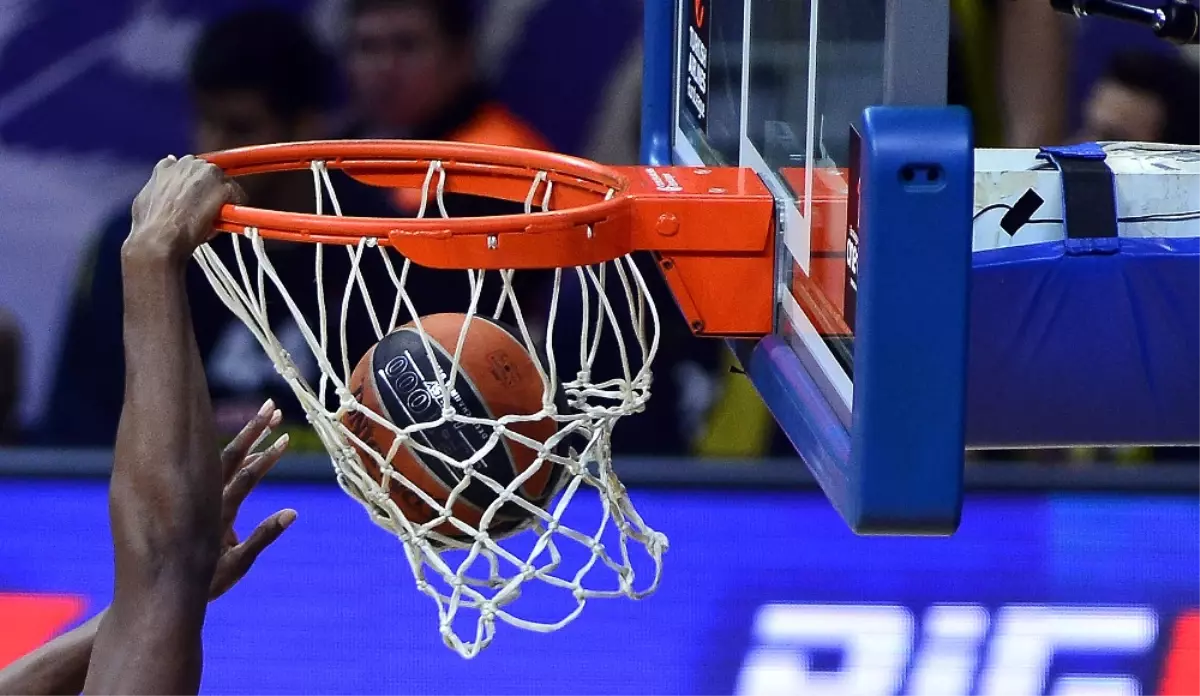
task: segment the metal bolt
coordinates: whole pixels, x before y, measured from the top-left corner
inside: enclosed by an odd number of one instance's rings
[[[726,189],[718,187],[713,187],[715,188],[710,188],[708,192],[714,194],[722,194],[726,192]]]
[[[487,248],[494,251],[498,246],[498,237],[495,235],[489,235],[487,238]]]
[[[665,213],[659,216],[656,226],[656,231],[659,235],[666,236],[672,236],[678,233],[679,229],[679,224],[678,220],[675,216],[668,213]]]

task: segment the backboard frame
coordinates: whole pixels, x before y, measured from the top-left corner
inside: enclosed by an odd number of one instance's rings
[[[878,229],[898,205],[908,221],[882,236],[870,232],[861,252],[865,286],[860,295],[853,379],[793,300],[779,268],[778,300],[796,334],[790,341],[777,318],[773,334],[754,344],[738,343],[733,347],[768,406],[832,502],[853,529],[862,533],[948,533],[957,527],[961,508],[965,375],[973,162],[969,120],[964,112],[942,108],[887,110],[868,111],[857,125],[864,134],[862,227]],[[790,266],[793,253],[806,273],[814,180],[834,172],[813,165],[822,149],[813,101],[819,41],[808,41],[808,109],[805,133],[802,207],[748,136],[752,0],[743,0],[738,161],[731,162],[714,152],[701,152],[682,127],[680,102],[686,10],[708,8],[710,0],[646,2],[642,162],[688,166],[734,165],[755,169],[776,199],[777,258]],[[938,0],[886,0],[881,101],[907,105],[945,103],[945,81],[928,80],[929,73],[946,75],[946,51],[912,39],[915,32],[948,31],[949,7]],[[903,165],[916,162],[938,168],[949,176],[939,194],[903,187],[896,173]],[[924,338],[951,345],[939,366],[922,356],[912,329],[918,325],[931,332]],[[895,238],[929,236],[931,229],[959,243],[895,245]],[[916,362],[937,373],[916,378],[912,370],[878,369],[878,364]],[[931,313],[922,306],[923,292],[954,298]],[[809,0],[812,36],[816,36],[820,0]],[[907,282],[911,287],[897,294],[892,286]],[[889,310],[871,311],[872,304]]]

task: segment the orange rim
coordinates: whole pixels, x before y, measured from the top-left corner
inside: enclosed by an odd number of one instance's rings
[[[594,264],[613,259],[632,251],[630,181],[618,170],[587,160],[554,153],[490,145],[430,141],[352,140],[289,143],[241,148],[201,156],[233,177],[274,172],[310,170],[314,160],[364,183],[387,188],[422,188],[435,161],[444,169],[443,190],[523,202],[531,195],[539,207],[550,182],[549,210],[526,214],[452,218],[400,218],[354,217],[283,212],[236,205],[223,205],[215,224],[217,230],[239,234],[252,227],[264,238],[313,243],[354,244],[365,238],[392,247],[416,263],[437,268],[547,268]],[[436,203],[430,202],[430,213],[438,215]],[[435,189],[440,175],[434,175],[430,190]]]

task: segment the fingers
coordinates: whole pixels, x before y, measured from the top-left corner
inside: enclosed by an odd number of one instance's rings
[[[242,503],[253,489],[279,460],[288,447],[289,438],[286,434],[281,437],[269,448],[263,452],[251,455],[245,458],[241,468],[236,471],[223,491],[222,508],[224,527],[231,526]]]
[[[261,523],[244,542],[227,550],[222,556],[210,587],[210,598],[215,599],[223,594],[246,574],[263,551],[280,537],[283,533],[297,518],[296,510],[286,509],[276,513]]]
[[[241,205],[245,205],[247,201],[247,196],[241,186],[231,179],[225,180],[220,199],[216,201],[212,216],[214,218],[218,215],[222,206],[226,204]],[[202,240],[203,243],[211,242],[219,233],[219,230],[213,226],[204,229]]]
[[[275,406],[273,400],[267,400],[261,407],[257,414],[252,418],[224,449],[221,456],[223,467],[223,479],[227,484],[233,475],[242,464],[250,452],[254,451],[270,433],[271,429],[278,426],[281,421],[282,414]]]
[[[245,205],[248,201],[247,195],[242,187],[235,181],[231,179],[226,182],[227,194],[227,202],[237,205]]]
[[[238,196],[244,197],[244,193],[238,185],[226,177],[221,169],[203,160],[195,159],[200,165],[196,176],[205,179],[209,179],[221,185],[213,186],[209,185],[204,194],[197,202],[197,207],[195,212],[197,223],[203,225],[207,233],[211,228],[222,206],[228,203],[240,202]]]
[[[244,198],[238,187],[228,179],[220,168],[204,160],[188,155],[176,160],[171,157],[164,158],[156,166],[149,181],[136,198],[133,207],[134,224],[130,233],[131,249],[156,258],[163,255],[172,260],[186,260],[195,250],[213,236],[215,220],[223,204]]]
[[[177,158],[172,155],[168,155],[160,160],[156,165],[152,171],[151,178],[159,175],[177,162]]]
[[[157,162],[143,188],[135,198],[133,206],[133,212],[135,216],[140,216],[143,208],[148,205],[147,200],[154,190],[155,186],[164,175],[178,160],[172,155],[168,155]]]

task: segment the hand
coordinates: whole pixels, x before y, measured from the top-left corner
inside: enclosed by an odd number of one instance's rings
[[[135,199],[132,208],[133,225],[122,249],[126,256],[144,257],[184,262],[194,250],[214,236],[213,223],[222,205],[229,202],[238,203],[245,199],[242,189],[214,165],[189,155],[179,159],[169,156],[157,164],[149,180]]]
[[[277,539],[296,518],[297,514],[294,510],[286,509],[276,513],[261,523],[244,542],[240,542],[233,528],[241,503],[287,450],[288,436],[284,435],[268,448],[260,452],[253,452],[257,447],[281,421],[281,413],[269,399],[257,414],[227,446],[221,455],[225,484],[223,495],[222,523],[224,528],[221,553],[210,589],[210,599],[217,599],[244,577],[262,551]]]

